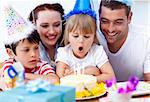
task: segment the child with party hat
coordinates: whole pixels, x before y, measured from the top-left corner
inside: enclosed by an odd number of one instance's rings
[[[66,22],[64,38],[65,47],[62,47],[58,48],[58,52],[56,60],[57,66],[56,71],[59,77],[62,77],[75,73],[76,69],[81,69],[81,72],[85,72],[82,74],[89,74],[94,76],[97,78],[97,82],[105,82],[105,81],[113,78],[114,77],[115,77],[112,67],[108,60],[108,58],[102,46],[100,45],[99,45],[96,34],[96,29],[97,31],[96,24],[96,15],[95,11],[91,10],[91,7],[90,0],[76,0],[76,3],[73,10],[68,14],[65,16],[66,20]]]
[[[3,62],[3,66],[2,68],[3,72],[3,76],[6,84],[6,89],[9,89],[17,86],[21,83],[27,80],[33,80],[39,78],[50,81],[51,83],[55,83],[59,82],[59,79],[55,73],[53,67],[52,67],[46,62],[40,60],[39,57],[39,44],[40,38],[38,33],[34,26],[29,22],[24,20],[11,6],[8,5],[3,8],[2,13],[3,20],[4,22],[2,23],[4,28],[3,27],[3,31],[5,35],[4,42],[6,49],[7,52],[10,57],[9,59]]]

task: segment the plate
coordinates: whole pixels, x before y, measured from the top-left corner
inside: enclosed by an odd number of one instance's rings
[[[135,96],[146,95],[150,95],[150,83],[145,82],[141,81],[141,83],[140,81],[137,87],[137,90],[132,93],[133,98]]]
[[[144,95],[150,95],[150,83],[144,82],[145,81],[140,81],[137,86],[136,91],[134,91],[131,93],[132,97],[134,97]],[[117,82],[117,87],[126,87],[126,82],[119,82],[118,84]],[[108,91],[114,91],[114,90],[110,88]]]
[[[106,94],[106,90],[105,92],[100,94],[97,96],[93,96],[80,98],[76,98],[76,101],[88,100],[97,98],[102,96]]]

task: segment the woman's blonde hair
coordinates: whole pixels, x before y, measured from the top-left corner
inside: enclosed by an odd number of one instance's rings
[[[96,20],[90,16],[85,14],[77,14],[75,15],[74,15],[68,18],[67,22],[66,23],[64,35],[64,43],[65,45],[69,44],[68,37],[69,37],[69,33],[71,32],[75,33],[79,33],[80,32],[82,34],[95,34],[95,37],[94,42],[98,44],[99,44],[98,41],[96,34],[97,27],[96,26]]]

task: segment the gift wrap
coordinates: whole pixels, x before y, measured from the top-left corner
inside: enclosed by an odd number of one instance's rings
[[[75,102],[75,88],[71,87],[59,86],[51,86],[51,90],[49,91],[38,90],[37,92],[31,92],[27,90],[25,86],[20,86],[22,87],[13,88],[15,89],[4,91],[6,92],[1,92],[0,95],[0,102]]]

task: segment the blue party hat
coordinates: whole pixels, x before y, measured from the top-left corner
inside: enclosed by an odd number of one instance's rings
[[[116,1],[126,4],[128,6],[132,6],[133,2],[133,0],[106,0],[109,1]]]
[[[128,6],[132,6],[133,2],[133,0],[115,0],[121,2],[127,5]]]
[[[95,19],[96,19],[96,15],[95,10],[94,12],[91,8],[91,5],[90,0],[76,0],[76,2],[73,10],[66,15],[65,18],[66,19],[73,15],[78,14],[86,14],[94,18]]]

